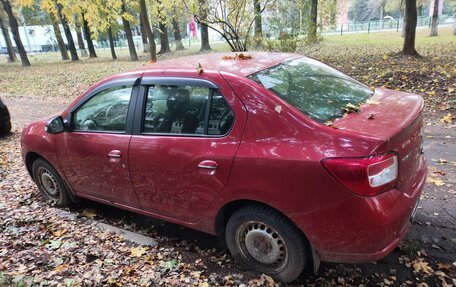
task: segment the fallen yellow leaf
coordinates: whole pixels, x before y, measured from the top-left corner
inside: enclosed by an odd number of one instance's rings
[[[454,116],[450,113],[446,114],[448,115],[443,116],[441,120],[439,120],[443,123],[451,124],[456,117]]]
[[[443,269],[447,270],[450,270],[452,267],[452,265],[447,263],[438,262],[437,265],[438,267],[436,268],[440,269],[445,270]]]
[[[429,183],[432,183],[436,185],[437,186],[443,186],[444,184],[444,182],[440,179],[434,178],[429,176],[426,181]]]
[[[411,263],[413,267],[415,272],[423,272],[427,274],[429,274],[434,271],[433,270],[428,264],[429,263],[425,262],[423,258],[419,258]]]
[[[135,247],[131,248],[131,257],[140,257],[145,254],[148,250],[148,248],[144,247]]]
[[[82,213],[84,216],[90,219],[93,219],[97,214],[92,210],[84,210]]]
[[[52,232],[53,236],[58,238],[59,237],[60,237],[65,234],[68,230],[67,228],[63,229],[62,229],[55,231]]]
[[[67,264],[61,264],[55,268],[54,269],[55,272],[60,272],[65,270],[69,267],[68,266]]]

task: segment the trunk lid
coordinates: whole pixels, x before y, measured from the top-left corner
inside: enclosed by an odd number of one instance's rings
[[[423,125],[423,112],[424,102],[421,96],[384,89],[376,89],[375,93],[366,103],[362,105],[359,113],[353,113],[339,119],[334,122],[335,127],[361,134],[378,137],[385,141],[387,151],[392,151],[397,152],[398,156],[399,170],[399,176],[397,186],[399,190],[405,191],[413,184],[414,176],[419,168],[420,160],[422,152],[421,147],[422,142],[421,133],[421,129]]]

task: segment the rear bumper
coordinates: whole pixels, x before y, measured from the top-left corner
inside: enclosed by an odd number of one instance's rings
[[[320,210],[305,214],[295,214],[291,216],[292,220],[302,229],[315,249],[321,261],[353,263],[374,261],[382,258],[389,254],[400,242],[406,235],[410,226],[412,213],[420,197],[427,175],[427,164],[424,156],[421,156],[419,168],[412,185],[406,190],[401,191],[394,189],[374,197],[367,197],[353,196],[346,200]]]

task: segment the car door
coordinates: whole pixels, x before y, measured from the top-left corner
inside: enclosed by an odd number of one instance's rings
[[[246,114],[241,103],[227,84],[218,86],[206,81],[179,79],[166,79],[142,78],[142,105],[137,104],[136,114],[141,115],[135,126],[135,131],[130,144],[129,158],[132,181],[143,210],[187,222],[196,222],[209,207],[217,195],[227,183],[233,160],[239,145],[246,118]]]
[[[139,206],[137,197],[134,192],[128,168],[128,149],[131,137],[132,121],[137,94],[138,86],[134,86],[135,79],[129,79],[107,84],[88,95],[76,106],[71,111],[66,120],[71,123],[70,131],[62,133],[58,140],[58,146],[64,147],[59,149],[58,158],[65,177],[76,194],[117,204],[138,208]]]

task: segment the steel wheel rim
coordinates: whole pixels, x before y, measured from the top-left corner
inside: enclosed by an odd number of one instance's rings
[[[59,200],[60,190],[60,188],[55,178],[50,171],[45,168],[41,167],[40,167],[37,172],[38,176],[38,179],[40,186],[46,195],[50,198],[55,201]]]
[[[275,272],[280,272],[286,265],[288,257],[288,250],[285,242],[278,232],[268,225],[264,223],[256,221],[250,221],[241,225],[238,229],[236,235],[236,240],[241,252],[244,257],[257,262],[266,268],[271,269]]]

